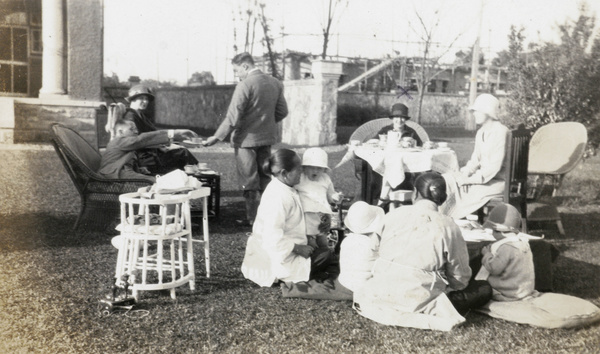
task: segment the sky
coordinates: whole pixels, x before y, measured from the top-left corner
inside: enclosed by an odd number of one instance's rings
[[[348,0],[346,6],[338,8],[336,20],[333,24],[328,54],[352,57],[382,58],[398,52],[402,55],[416,55],[421,49],[421,25],[415,13],[419,13],[426,28],[437,28],[433,33],[434,51],[450,61],[458,50],[469,50],[479,34],[482,51],[487,58],[493,58],[497,52],[507,48],[508,44],[507,36],[511,25],[524,26],[526,42],[555,41],[557,37],[557,24],[563,24],[568,18],[577,19],[579,1],[573,0]],[[109,75],[116,73],[123,82],[132,74],[141,78],[175,82],[183,86],[194,72],[210,71],[218,83],[231,83],[234,79],[230,62],[234,54],[234,29],[236,29],[238,48],[243,48],[245,26],[239,15],[240,9],[244,11],[253,0],[104,0],[104,72]],[[322,25],[325,19],[328,0],[262,0],[265,4],[264,10],[269,22],[276,52],[286,49],[320,55],[322,48]],[[259,40],[263,30],[257,25],[253,55],[260,55],[265,50]],[[591,0],[587,3],[592,14],[600,14],[600,1]],[[481,12],[481,30],[478,20]]]

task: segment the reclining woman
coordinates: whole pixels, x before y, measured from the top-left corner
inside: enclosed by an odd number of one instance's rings
[[[402,207],[389,213],[385,217],[378,258],[373,269],[373,277],[354,293],[354,307],[363,316],[383,324],[390,325],[447,331],[465,321],[464,315],[471,309],[481,306],[488,302],[492,295],[491,285],[484,281],[470,281],[471,272],[466,244],[457,225],[450,218],[439,213],[437,208],[446,200],[446,186],[443,176],[429,171],[417,177],[413,194],[414,205]]]
[[[304,215],[298,193],[293,187],[299,183],[302,167],[300,158],[293,150],[281,149],[271,155],[262,167],[265,174],[273,176],[263,193],[254,224],[252,234],[248,240],[245,256],[242,265],[242,271],[245,277],[261,286],[271,286],[277,281],[292,282],[307,281],[312,278],[327,270],[328,266],[337,262],[333,253],[326,247],[320,247],[316,248],[308,244]]]
[[[179,146],[167,144],[161,147],[155,147],[142,149],[137,151],[137,155],[140,167],[147,168],[151,174],[165,174],[176,169],[183,169],[185,165],[191,164],[196,165],[198,161],[187,149]],[[147,116],[144,111],[148,108],[150,102],[154,100],[154,96],[149,88],[144,85],[136,85],[131,88],[126,99],[130,103],[130,107],[125,110],[122,117],[115,117],[109,120],[109,126],[111,120],[115,121],[121,118],[125,120],[134,122],[140,134],[159,130]],[[168,129],[168,135],[172,140],[174,130]],[[194,133],[193,138],[198,136]]]

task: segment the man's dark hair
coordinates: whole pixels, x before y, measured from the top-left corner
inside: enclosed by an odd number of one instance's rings
[[[243,63],[247,63],[252,65],[253,67],[255,64],[253,58],[248,52],[243,52],[243,53],[236,54],[232,60],[232,64],[236,65],[240,65]]]

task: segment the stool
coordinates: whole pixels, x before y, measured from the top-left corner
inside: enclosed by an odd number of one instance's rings
[[[119,199],[121,206],[121,241],[118,254],[115,276],[118,280],[124,275],[129,275],[132,283],[132,293],[137,301],[140,290],[155,290],[170,289],[171,298],[176,299],[175,288],[188,283],[191,290],[195,290],[195,276],[193,242],[199,243],[204,246],[205,254],[206,276],[210,277],[209,237],[208,228],[208,204],[207,200],[210,195],[210,188],[203,187],[184,194],[154,194],[151,199],[144,198],[144,193],[130,193],[121,195]],[[199,240],[192,240],[192,230],[190,206],[190,199],[203,198],[203,238]]]
[[[213,217],[218,219],[220,211],[220,182],[221,176],[217,173],[211,174],[201,173],[195,174],[194,173],[194,177],[200,181],[204,186],[210,188],[210,196],[208,199],[208,205],[209,217]],[[196,216],[196,209],[192,207],[192,216]]]

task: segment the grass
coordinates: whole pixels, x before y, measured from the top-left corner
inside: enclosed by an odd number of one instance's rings
[[[243,278],[239,269],[244,253],[247,230],[235,228],[233,220],[242,216],[243,204],[235,183],[235,170],[231,151],[214,149],[202,155],[202,160],[222,173],[222,219],[211,223],[212,278],[205,279],[203,261],[197,251],[197,291],[191,291],[185,286],[177,290],[177,300],[171,300],[167,292],[143,292],[136,309],[141,311],[100,316],[97,310],[98,300],[109,292],[118,253],[110,244],[110,236],[96,230],[70,231],[79,209],[79,197],[54,152],[48,149],[0,150],[3,166],[0,172],[0,266],[3,271],[0,275],[0,352],[84,352],[97,353],[130,352],[459,352],[597,352],[600,347],[600,326],[574,330],[547,330],[505,322],[476,314],[468,314],[466,324],[449,333],[383,326],[359,316],[351,308],[350,302],[318,301],[282,298],[278,288],[259,288]],[[565,178],[559,201],[568,236],[559,240],[554,229],[534,231],[545,235],[562,250],[555,265],[555,291],[581,297],[600,305],[600,238],[597,231],[600,227],[600,204],[598,200],[600,156],[586,161]],[[351,163],[331,173],[336,187],[348,195],[354,195],[357,185]],[[454,139],[450,142],[464,162],[468,157],[470,146],[466,139]],[[336,164],[345,152],[339,149],[330,149],[330,164]]]

